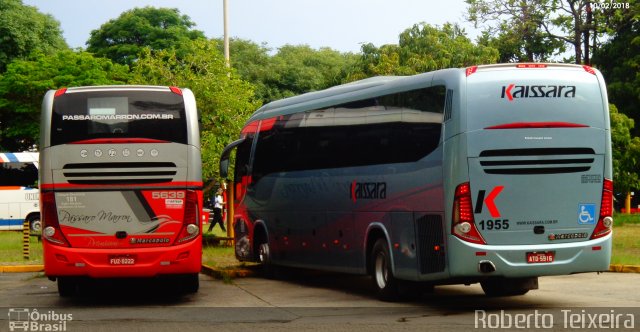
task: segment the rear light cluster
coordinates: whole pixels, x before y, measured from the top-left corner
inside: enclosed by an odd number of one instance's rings
[[[42,237],[47,241],[57,245],[69,247],[70,246],[63,234],[60,227],[56,209],[55,196],[55,192],[45,192],[41,195],[42,217],[43,228]]]
[[[192,190],[188,190],[186,194],[185,207],[184,213],[183,224],[180,234],[176,241],[176,244],[181,244],[187,242],[196,238],[200,233],[200,227],[198,205],[198,200],[196,192]]]
[[[612,232],[613,220],[612,216],[613,214],[613,184],[612,180],[608,179],[604,179],[601,203],[600,208],[600,213],[598,222],[590,239],[595,239],[603,237],[611,233]]]
[[[470,184],[467,182],[457,186],[455,193],[453,208],[453,213],[452,234],[465,241],[478,244],[487,244],[476,228],[473,213]]]

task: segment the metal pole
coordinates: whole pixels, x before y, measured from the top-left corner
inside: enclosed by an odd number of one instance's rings
[[[234,218],[234,213],[235,215],[234,206],[235,196],[234,187],[235,185],[233,181],[229,181],[227,188],[227,200],[226,204],[227,212],[226,217],[227,215],[227,236],[233,238],[235,237],[234,222],[233,224]]]
[[[25,219],[23,222],[23,239],[22,243],[23,255],[23,259],[25,260],[29,260],[30,258],[30,228],[29,221]]]
[[[223,12],[224,20],[223,18],[224,24],[224,51],[225,63],[228,68],[230,67],[230,58],[229,45],[228,24],[228,0],[223,0]]]

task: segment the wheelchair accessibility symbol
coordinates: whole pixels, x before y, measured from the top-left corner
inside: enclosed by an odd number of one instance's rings
[[[595,224],[595,217],[596,205],[594,204],[579,204],[578,215],[578,224]]]

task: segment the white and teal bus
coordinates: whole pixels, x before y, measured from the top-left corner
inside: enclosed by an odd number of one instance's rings
[[[38,152],[22,152],[20,153],[0,153],[0,230],[22,230],[25,219],[29,224],[30,230],[34,232],[39,232],[41,228],[39,203],[38,178]]]
[[[238,259],[260,261],[268,268],[277,265],[329,270],[370,275],[381,298],[390,300],[417,283],[430,285],[480,282],[486,295],[519,295],[538,287],[537,277],[607,270],[610,262],[613,189],[609,110],[604,80],[598,70],[586,66],[555,64],[505,64],[441,70],[408,77],[377,77],[273,102],[256,111],[241,132],[240,138],[225,149],[221,159],[221,173],[226,176],[231,151],[237,149],[234,173],[234,226]]]

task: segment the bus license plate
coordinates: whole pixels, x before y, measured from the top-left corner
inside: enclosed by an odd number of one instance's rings
[[[131,256],[110,256],[109,259],[109,264],[112,265],[134,265],[135,263],[135,258]]]
[[[531,264],[540,263],[550,263],[554,261],[555,256],[555,252],[551,251],[549,252],[530,252],[526,253],[527,263]]]

